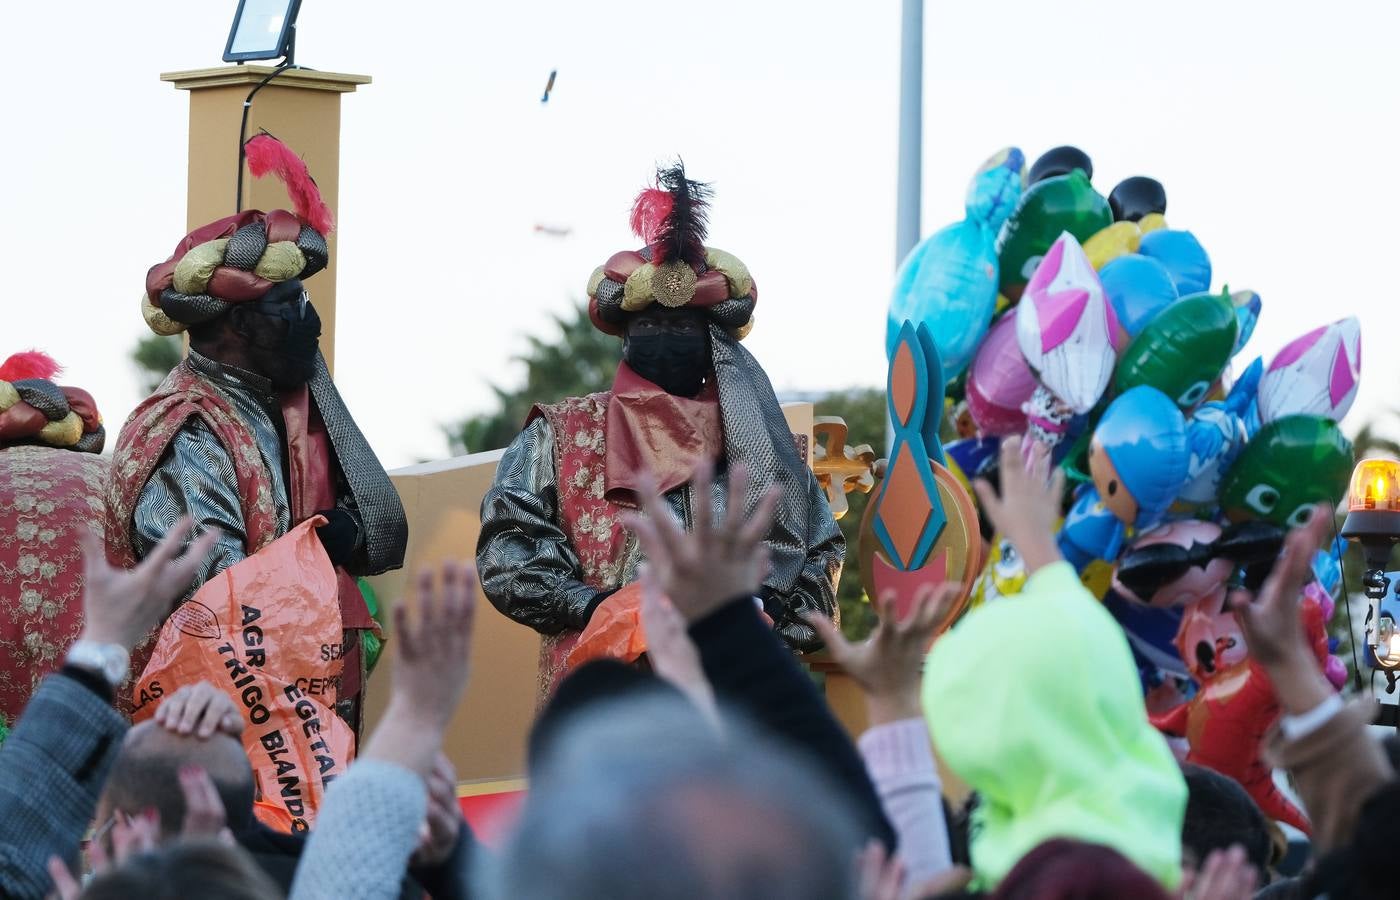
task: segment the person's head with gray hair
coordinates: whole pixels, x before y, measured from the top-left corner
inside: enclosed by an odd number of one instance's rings
[[[488,898],[607,900],[683,898],[741,900],[844,900],[854,895],[854,860],[861,840],[848,802],[801,753],[791,750],[740,722],[729,720],[722,736],[682,698],[662,695],[595,704],[563,723],[540,762],[519,824],[498,859],[485,863],[481,883]]]

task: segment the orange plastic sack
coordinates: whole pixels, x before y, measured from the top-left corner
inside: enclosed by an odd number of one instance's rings
[[[259,552],[219,574],[171,614],[160,631],[151,660],[133,689],[137,721],[152,716],[160,699],[181,687],[205,679],[231,695],[244,716],[243,742],[254,771],[264,809],[258,817],[301,832],[311,827],[328,783],[343,772],[354,754],[354,736],[334,710],[342,664],[339,653],[342,636],[336,573],[313,529],[325,520],[314,516]]]
[[[640,583],[634,582],[621,588],[607,599],[597,608],[566,660],[566,672],[589,661],[600,658],[613,658],[632,663],[647,651],[640,616],[642,593]]]

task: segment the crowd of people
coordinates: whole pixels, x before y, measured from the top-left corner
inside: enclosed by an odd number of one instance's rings
[[[979,486],[984,512],[1024,558],[1030,576],[1023,594],[975,609],[940,638],[957,587],[923,591],[900,618],[895,597],[880,598],[881,622],[867,642],[852,645],[818,612],[807,621],[864,692],[871,727],[853,742],[763,612],[757,595],[768,566],[765,538],[779,496],[771,489],[752,514],[742,512],[747,475],[728,472],[726,513],[698,514],[687,531],[652,483],[641,485],[642,507],[626,522],[644,552],[642,612],[649,666],[599,659],[576,668],[558,684],[529,738],[529,796],[503,845],[491,850],[475,840],[456,803],[454,773],[442,750],[443,734],[468,682],[479,582],[470,564],[422,573],[393,612],[396,656],[388,708],[344,775],[334,781],[310,833],[279,834],[253,815],[258,799],[234,701],[212,685],[191,684],[163,699],[153,718],[133,727],[115,707],[112,683],[99,670],[72,661],[42,682],[0,752],[0,889],[9,898],[116,898],[610,898],[1117,898],[1388,897],[1385,811],[1400,787],[1385,749],[1366,733],[1372,709],[1337,698],[1303,637],[1296,604],[1333,516],[1324,507],[1288,536],[1285,550],[1258,592],[1230,598],[1253,652],[1273,680],[1285,713],[1271,748],[1313,822],[1312,859],[1298,877],[1277,874],[1282,844],[1239,785],[1206,769],[1180,767],[1147,718],[1122,633],[1060,557],[1052,532],[1062,493],[1043,453],[1023,467],[1017,440],[1005,444],[1000,492]],[[185,593],[216,547],[212,532],[191,541],[184,519],[133,569],[112,568],[95,538],[85,545],[84,639],[133,648]],[[967,809],[948,808],[936,757],[971,790]],[[693,482],[706,497],[714,473],[702,465]]]

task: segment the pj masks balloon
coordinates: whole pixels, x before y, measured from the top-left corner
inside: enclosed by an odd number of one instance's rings
[[[1089,450],[1089,469],[1102,502],[1125,524],[1139,528],[1153,527],[1167,511],[1189,476],[1185,418],[1175,404],[1158,390],[1143,385],[1126,390],[1111,402],[1094,431]]]
[[[1334,421],[1318,416],[1292,415],[1267,423],[1253,436],[1230,468],[1221,486],[1220,503],[1222,510],[1231,521],[1264,520],[1285,527],[1295,527],[1306,522],[1314,503],[1336,501],[1346,489],[1353,463],[1352,445]]]
[[[1204,249],[1192,233],[1188,231],[1161,229],[1144,235],[1140,243],[1138,252],[1158,260],[1171,274],[1181,296],[1208,291],[1211,279],[1211,266],[1209,258]]]
[[[1354,401],[1359,383],[1361,344],[1360,323],[1354,316],[1311,331],[1291,342],[1275,355],[1262,378],[1258,396],[1260,418],[1266,423],[1287,415],[1298,414],[1318,415],[1339,421],[1345,416]]]
[[[1220,294],[1197,294],[1182,298],[1167,307],[1150,321],[1128,346],[1119,362],[1115,378],[1115,389],[1123,391],[1142,384],[1154,387],[1173,399],[1180,407],[1189,409],[1202,401],[1225,369],[1236,344],[1238,322],[1228,297]]]
[[[1025,359],[1043,386],[1075,413],[1087,413],[1100,399],[1112,376],[1119,330],[1117,319],[1103,292],[1102,286],[1074,236],[1063,233],[1046,254],[1027,287],[1026,295],[1015,311],[1017,340]]]
[[[1190,455],[1188,483],[1181,492],[1180,499],[1188,503],[1212,506],[1217,498],[1220,482],[1249,438],[1245,417],[1254,398],[1263,369],[1262,360],[1256,359],[1237,380],[1224,400],[1204,403],[1192,413],[1187,424],[1187,438]]]
[[[1106,264],[1099,272],[1100,281],[1120,323],[1130,338],[1139,335],[1152,319],[1178,299],[1176,287],[1169,273],[1155,260],[1133,252],[1114,259]]]
[[[1230,296],[1239,326],[1239,331],[1234,352],[1238,354],[1248,342],[1252,335],[1262,309],[1262,301],[1258,293],[1250,290],[1233,291]]]
[[[1041,259],[1064,232],[1069,232],[1079,242],[1086,240],[1112,221],[1107,201],[1093,189],[1084,171],[1076,170],[1035,183],[1023,193],[1015,210],[1003,226],[997,242],[1001,292],[1013,302],[1019,299]]]
[[[1020,150],[1011,147],[989,160],[974,178],[969,188],[965,220],[941,229],[918,244],[901,264],[889,305],[887,321],[887,355],[893,354],[899,330],[905,320],[936,326],[939,356],[945,381],[955,378],[968,364],[990,321],[997,301],[998,265],[994,239],[1020,195],[1024,160]]]
[[[1081,573],[1095,561],[1115,559],[1122,547],[1126,531],[1124,524],[1103,502],[1096,486],[1085,484],[1075,492],[1074,502],[1064,520],[1057,537],[1057,545],[1063,556]]]

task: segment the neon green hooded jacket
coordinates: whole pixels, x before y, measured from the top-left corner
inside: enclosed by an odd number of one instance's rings
[[[935,745],[944,762],[981,797],[972,823],[971,859],[979,888],[993,888],[1026,853],[1049,838],[1066,837],[1113,847],[1172,891],[1181,881],[1181,831],[1186,801],[1185,781],[1165,740],[1148,722],[1136,668],[1119,625],[1081,584],[1069,563],[1059,562],[1036,571],[1020,594],[978,607],[935,644],[924,669],[923,704]]]

